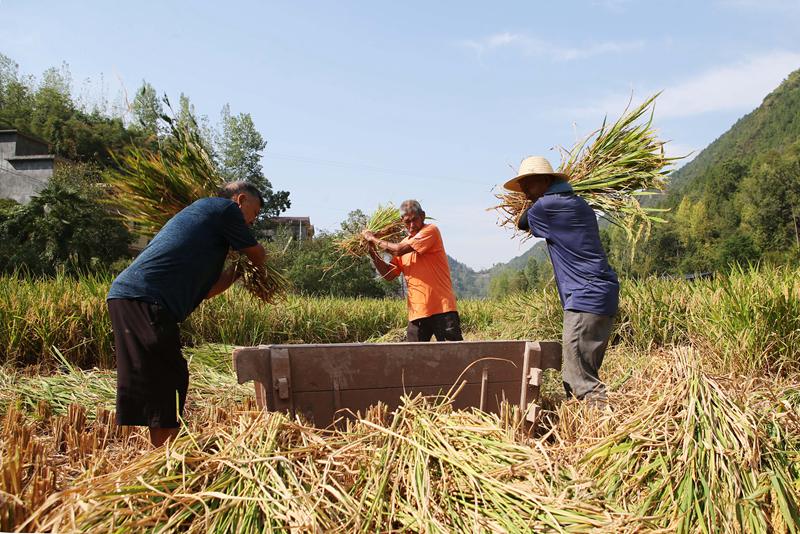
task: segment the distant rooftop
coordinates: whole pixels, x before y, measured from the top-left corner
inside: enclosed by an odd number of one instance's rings
[[[310,217],[300,217],[283,216],[279,217],[271,217],[270,220],[274,222],[303,222],[310,223]]]

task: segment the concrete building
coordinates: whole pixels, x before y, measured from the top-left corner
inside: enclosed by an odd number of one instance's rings
[[[310,217],[287,217],[273,217],[268,220],[276,226],[276,230],[268,230],[267,233],[269,236],[273,236],[280,232],[287,232],[292,236],[294,240],[299,241],[309,240],[313,238],[315,232],[314,227],[310,222]]]
[[[12,129],[0,130],[0,198],[12,199],[20,203],[26,203],[46,186],[52,176],[56,166],[64,159],[49,153],[49,146],[47,142],[33,136]]]

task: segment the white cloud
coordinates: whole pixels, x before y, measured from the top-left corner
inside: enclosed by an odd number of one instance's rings
[[[601,42],[579,47],[566,47],[524,34],[505,32],[485,37],[479,40],[471,40],[463,41],[459,44],[475,51],[479,57],[502,48],[514,48],[529,56],[546,58],[555,61],[568,61],[582,59],[610,53],[619,53],[640,48],[645,44],[641,41],[621,42]]]
[[[796,11],[800,10],[800,3],[796,0],[717,0],[717,4],[723,7],[761,11]]]
[[[620,12],[624,11],[628,4],[630,4],[632,0],[593,0],[593,4],[604,8],[610,11],[616,12]]]
[[[765,96],[771,92],[790,73],[800,67],[800,52],[778,51],[759,56],[751,57],[735,64],[716,67],[668,87],[663,88],[663,93],[658,99],[656,113],[659,119],[692,116],[710,112],[729,111],[748,111],[758,106]],[[588,106],[568,110],[572,115],[582,117],[603,114],[616,115],[624,109],[630,98],[629,93],[609,96]],[[635,93],[643,97],[662,89],[657,87],[637,87]]]

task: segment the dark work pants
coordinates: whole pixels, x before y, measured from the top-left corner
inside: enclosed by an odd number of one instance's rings
[[[409,322],[407,328],[407,341],[414,342],[425,342],[430,341],[432,336],[436,337],[437,341],[459,341],[463,340],[460,324],[460,318],[458,312],[453,311],[442,313],[419,319],[414,320]]]
[[[117,408],[116,417],[118,425],[138,425],[159,428],[177,428],[185,405],[189,378],[187,363],[181,353],[179,325],[165,309],[155,304],[127,299],[114,299],[107,301],[114,337],[117,372]]]
[[[563,360],[562,367],[562,374],[565,388],[568,398],[573,395],[577,398],[604,403],[606,399],[606,387],[599,377],[599,370],[602,364],[612,329],[613,317],[589,313],[565,310],[562,349]]]

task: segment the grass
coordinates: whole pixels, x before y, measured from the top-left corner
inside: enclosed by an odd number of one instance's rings
[[[665,279],[624,281],[614,340],[601,372],[609,387],[610,412],[563,398],[559,372],[547,372],[543,389],[545,416],[541,431],[532,437],[511,423],[512,417],[452,411],[445,399],[410,398],[392,415],[379,407],[343,428],[322,431],[277,414],[255,414],[250,385],[236,385],[230,360],[231,344],[398,340],[405,324],[404,302],[392,300],[289,297],[283,304],[266,308],[254,303],[239,288],[205,304],[183,326],[191,377],[186,419],[180,438],[167,450],[151,451],[143,430],[116,427],[113,422],[115,378],[104,299],[109,280],[99,277],[30,280],[11,276],[0,281],[0,342],[6,351],[0,378],[0,530],[252,532],[275,530],[361,532],[544,531],[581,532],[797,532],[800,515],[800,277],[797,268],[749,268],[693,282]],[[561,309],[554,288],[497,301],[459,301],[463,325],[469,339],[558,339],[561,327]]]
[[[622,281],[620,313],[616,320],[615,340],[643,351],[676,345],[692,345],[705,351],[717,370],[778,373],[800,370],[800,270],[789,267],[739,269],[711,280],[686,281],[654,278]],[[313,298],[289,295],[283,303],[266,307],[250,299],[239,287],[203,304],[181,327],[186,345],[209,343],[248,345],[284,343],[334,343],[400,339],[406,322],[405,303],[398,299],[348,299],[329,297]],[[112,368],[112,336],[104,300],[110,279],[92,276],[75,279],[63,276],[41,280],[9,276],[0,278],[0,361],[17,365],[61,365],[52,355],[55,346],[73,366]],[[505,301],[459,300],[463,331],[469,339],[559,339],[561,330],[562,311],[554,288],[509,296]]]

